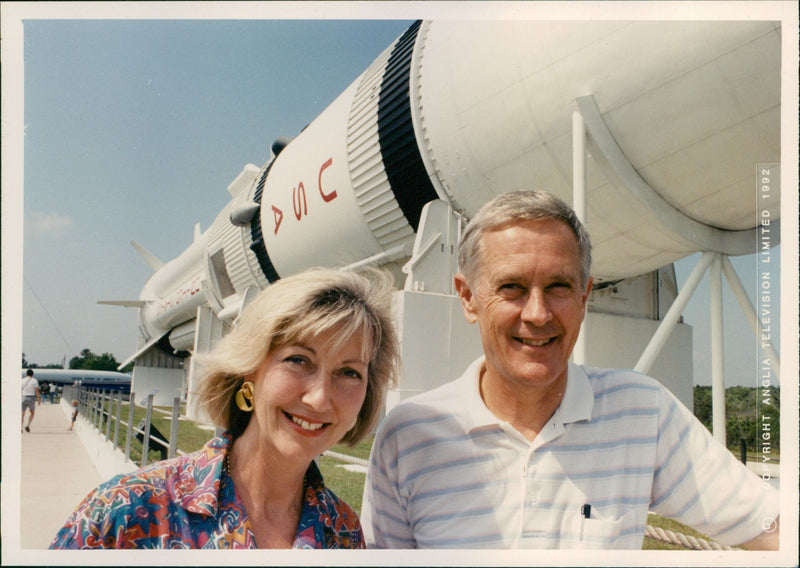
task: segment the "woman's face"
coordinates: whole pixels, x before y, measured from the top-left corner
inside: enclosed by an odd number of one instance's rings
[[[338,349],[333,349],[331,340],[339,330],[333,330],[296,344],[275,345],[254,375],[254,413],[243,435],[255,435],[260,438],[258,447],[274,450],[283,457],[308,462],[338,442],[354,425],[364,400],[367,388],[369,361],[364,359],[363,339],[361,332],[352,336]]]

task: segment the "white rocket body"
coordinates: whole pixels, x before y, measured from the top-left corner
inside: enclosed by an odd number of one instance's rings
[[[209,228],[181,256],[157,271],[142,291],[141,328],[144,339],[151,342],[197,317],[198,306],[208,306],[221,321],[232,321],[247,295],[280,278],[313,266],[343,266],[366,262],[398,270],[409,258],[424,204],[439,198],[468,220],[490,197],[519,188],[548,190],[566,201],[572,202],[572,114],[583,111],[589,123],[586,203],[588,228],[594,245],[593,275],[597,281],[617,280],[648,273],[702,249],[740,255],[756,251],[759,204],[756,199],[756,163],[780,162],[780,24],[772,22],[600,21],[563,22],[507,21],[424,22],[411,26],[352,85],[261,169],[249,165],[228,189],[234,197]],[[195,348],[184,333],[182,342],[169,338],[176,351]],[[778,199],[771,210],[773,220],[779,217]]]

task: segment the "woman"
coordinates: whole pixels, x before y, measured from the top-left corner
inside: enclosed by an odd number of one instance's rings
[[[314,458],[338,442],[355,444],[374,427],[386,390],[398,372],[398,344],[390,317],[391,277],[377,272],[372,280],[352,272],[316,269],[272,283],[247,308],[232,330],[209,354],[195,356],[203,375],[198,401],[213,423],[226,431],[196,453],[160,462],[132,474],[117,477],[95,489],[79,506],[51,544],[51,548],[361,548],[365,547],[357,514],[325,487]]]

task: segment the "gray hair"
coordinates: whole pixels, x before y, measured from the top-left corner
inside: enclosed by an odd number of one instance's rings
[[[519,190],[501,194],[484,204],[470,221],[459,243],[458,252],[459,269],[469,282],[473,282],[480,268],[483,257],[483,235],[488,231],[521,221],[537,221],[554,220],[566,223],[576,236],[581,264],[580,269],[581,283],[584,287],[589,281],[591,266],[591,243],[588,233],[572,208],[560,199],[544,191]]]
[[[312,269],[271,283],[245,310],[232,331],[222,339],[212,351],[195,355],[202,371],[198,397],[199,403],[214,424],[230,431],[235,439],[247,428],[251,414],[241,411],[234,402],[235,395],[245,380],[258,369],[274,346],[294,344],[336,328],[339,332],[333,339],[333,348],[338,349],[356,333],[362,333],[364,354],[368,364],[367,392],[355,424],[342,439],[343,443],[354,444],[370,432],[377,420],[387,389],[395,383],[400,366],[399,346],[391,315],[391,295],[394,289],[392,277],[384,272],[372,270],[367,275],[332,269]]]

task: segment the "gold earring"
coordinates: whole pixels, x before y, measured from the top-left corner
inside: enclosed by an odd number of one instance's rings
[[[235,397],[236,403],[240,410],[245,412],[249,412],[253,410],[254,384],[250,381],[245,381],[237,392]]]

